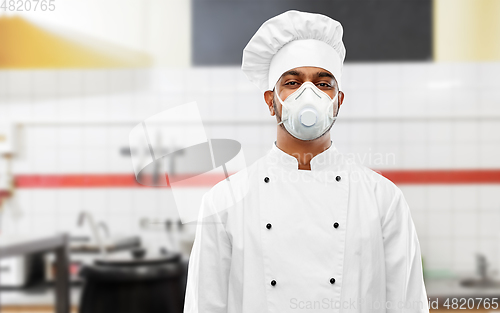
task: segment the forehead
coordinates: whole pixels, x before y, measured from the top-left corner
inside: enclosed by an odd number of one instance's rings
[[[288,76],[295,76],[307,78],[320,77],[327,77],[334,78],[333,74],[327,70],[324,69],[319,67],[297,67],[285,72],[282,74],[282,78]]]

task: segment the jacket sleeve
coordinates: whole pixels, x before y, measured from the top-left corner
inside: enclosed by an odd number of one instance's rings
[[[408,205],[400,189],[396,187],[396,192],[384,219],[382,228],[384,244],[386,279],[386,303],[387,312],[410,312],[412,313],[429,312],[427,296],[423,278],[420,246],[417,235]]]
[[[227,301],[229,278],[229,273],[231,261],[231,244],[220,216],[220,212],[216,211],[208,192],[203,196],[196,231],[195,239],[189,260],[186,291],[184,309],[183,313],[227,313]]]

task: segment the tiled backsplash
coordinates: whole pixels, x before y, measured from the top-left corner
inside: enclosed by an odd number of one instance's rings
[[[0,123],[15,123],[17,131],[15,157],[13,161],[13,174],[76,174],[133,173],[131,161],[125,153],[131,128],[144,119],[171,107],[193,101],[197,101],[209,138],[234,138],[242,143],[247,163],[251,163],[268,151],[276,135],[275,117],[270,116],[261,92],[249,82],[238,67],[179,69],[79,70],[0,71]],[[500,169],[500,82],[497,77],[500,63],[430,63],[349,63],[345,65],[343,81],[345,100],[330,135],[340,151],[354,155],[357,161],[373,169]],[[493,268],[500,270],[500,232],[497,227],[500,223],[500,184],[400,185],[410,206],[417,229],[427,270],[449,269],[462,273],[473,273],[475,252],[485,253]],[[143,232],[139,226],[139,218],[176,218],[177,214],[171,193],[167,189],[153,188],[20,188],[4,207],[2,222],[2,234],[41,233],[59,230],[84,231],[76,228],[77,213],[83,209],[91,211],[100,220],[106,220],[114,233],[141,233],[144,239],[157,245],[166,244],[165,232]],[[205,189],[186,191],[201,195]],[[193,235],[194,226],[190,225],[187,230]]]

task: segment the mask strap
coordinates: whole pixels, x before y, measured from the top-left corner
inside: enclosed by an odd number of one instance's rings
[[[283,107],[284,103],[280,97],[279,94],[276,94],[276,96],[281,104],[282,104]]]
[[[284,104],[282,100],[277,92],[278,91],[274,91],[276,92],[276,96],[280,103],[281,103],[282,107],[282,112],[283,114],[283,108]],[[278,126],[282,124],[284,121],[285,120],[280,120],[282,121],[277,124]],[[276,90],[276,87],[273,89]],[[282,118],[282,114],[281,116],[280,118]]]

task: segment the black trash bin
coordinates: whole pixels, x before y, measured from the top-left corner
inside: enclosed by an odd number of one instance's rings
[[[128,260],[112,259],[97,260],[94,265],[82,267],[80,274],[84,281],[83,289],[80,300],[79,313],[108,313],[112,312],[123,313],[183,313],[183,293],[185,272],[183,263],[180,259],[180,255],[170,255],[152,259],[132,259]]]

